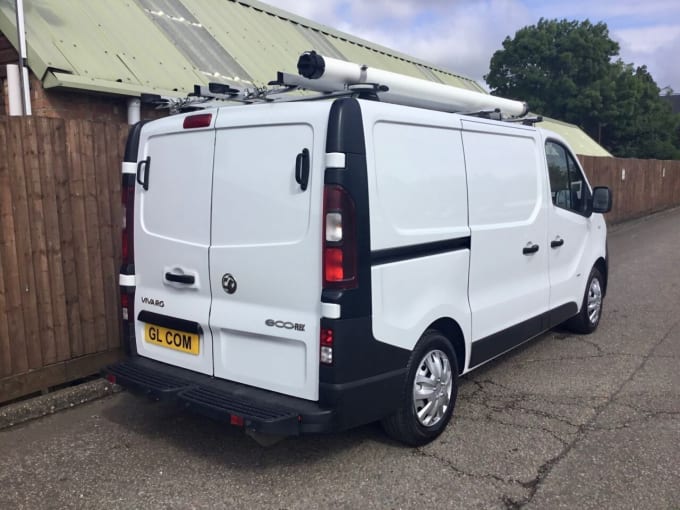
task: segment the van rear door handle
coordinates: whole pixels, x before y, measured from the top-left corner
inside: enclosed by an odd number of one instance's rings
[[[180,274],[176,274],[169,272],[165,272],[165,279],[170,282],[173,282],[183,284],[191,285],[195,283],[195,275]]]
[[[539,249],[539,245],[535,244],[528,243],[528,245],[527,246],[523,248],[523,254],[525,255],[529,255],[538,252]]]
[[[306,190],[308,186],[310,171],[310,153],[307,148],[303,148],[302,152],[298,154],[296,158],[295,171],[295,178],[297,183],[299,184],[302,191]]]
[[[136,179],[138,183],[142,186],[145,191],[147,191],[149,187],[149,181],[150,163],[151,159],[149,155],[145,160],[139,161],[137,165]],[[143,174],[142,173],[142,168],[144,168]],[[141,175],[143,175],[143,179],[142,180]]]
[[[564,239],[558,238],[550,242],[551,249],[552,248],[556,248],[562,246],[564,243]]]

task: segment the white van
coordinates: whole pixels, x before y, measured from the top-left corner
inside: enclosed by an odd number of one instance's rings
[[[608,272],[604,213],[612,207],[608,188],[591,188],[576,157],[559,135],[530,126],[349,97],[328,99],[229,106],[183,114],[133,126],[128,140],[123,167],[123,198],[126,207],[121,281],[124,334],[131,358],[106,369],[110,381],[159,397],[175,399],[191,409],[262,434],[289,435],[342,430],[380,419],[392,437],[414,446],[437,438],[449,421],[456,399],[458,377],[564,321],[579,333],[590,333],[599,325]]]

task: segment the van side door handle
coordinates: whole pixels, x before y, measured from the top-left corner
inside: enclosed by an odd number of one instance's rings
[[[558,237],[550,243],[551,248],[556,248],[561,247],[564,243],[564,239],[562,239]]]
[[[539,251],[539,245],[535,244],[528,243],[528,245],[527,246],[523,248],[523,254],[525,255],[529,255],[535,253]]]
[[[165,279],[170,282],[173,282],[183,284],[191,285],[195,283],[195,279],[194,275],[180,274],[176,274],[169,272],[165,272]]]

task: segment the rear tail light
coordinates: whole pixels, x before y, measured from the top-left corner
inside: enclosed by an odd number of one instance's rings
[[[320,359],[321,363],[326,364],[332,364],[333,360],[333,330],[326,328],[321,328],[320,339]]]
[[[123,179],[121,192],[122,206],[122,243],[121,248],[123,265],[126,266],[133,264],[134,258],[133,235],[134,237],[134,209],[135,187],[135,176],[132,174],[124,174]]]
[[[121,252],[122,260],[121,275],[134,275],[134,208],[136,175],[124,172],[122,179],[121,197],[122,201],[122,235]],[[134,352],[134,298],[135,286],[120,286],[120,293],[123,345],[128,353]]]
[[[120,293],[121,314],[122,324],[121,329],[123,346],[127,354],[132,354],[136,352],[136,348],[135,343],[136,341],[134,329],[134,300],[135,286],[120,286]]]
[[[129,294],[125,293],[121,293],[121,301],[122,321],[128,321],[130,316],[130,301]]]
[[[324,192],[323,252],[323,276],[324,288],[339,289],[355,288],[357,284],[357,267],[356,218],[354,203],[345,189],[338,185],[326,185]]]

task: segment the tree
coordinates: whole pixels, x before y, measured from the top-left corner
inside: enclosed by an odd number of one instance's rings
[[[680,139],[677,134],[680,127],[680,117],[673,114],[669,104],[660,99],[660,90],[647,70],[646,66],[636,67],[618,61],[614,64],[616,77],[613,85],[615,101],[614,106],[602,115],[602,126],[601,133],[603,142],[609,151],[618,156],[629,157],[667,159],[680,159]]]
[[[619,60],[613,61],[619,51],[619,45],[609,37],[607,25],[603,21],[593,25],[590,21],[547,20],[541,19],[536,25],[525,27],[517,31],[513,39],[506,37],[502,49],[495,52],[490,63],[490,73],[484,77],[493,94],[526,101],[534,112],[578,125],[616,156],[633,157],[680,158],[680,143],[677,139],[678,121],[659,97],[660,91],[645,66],[636,68]]]

